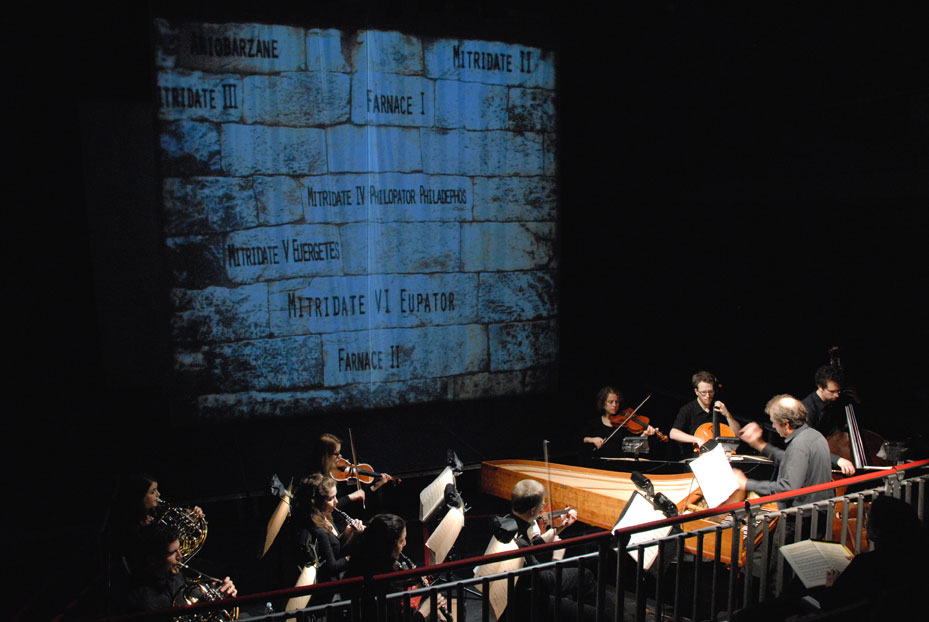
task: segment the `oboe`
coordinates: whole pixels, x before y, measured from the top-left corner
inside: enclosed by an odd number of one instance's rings
[[[445,605],[441,605],[437,608],[441,618],[446,622],[453,622],[453,619],[451,615],[448,611]],[[402,564],[406,566],[407,569],[414,569],[417,567],[413,561],[404,553],[401,550],[400,557]],[[423,587],[431,587],[431,583],[425,576],[421,576],[420,580]]]

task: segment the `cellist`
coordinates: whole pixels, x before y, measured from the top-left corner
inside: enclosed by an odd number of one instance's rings
[[[678,412],[673,425],[669,433],[670,438],[681,443],[692,444],[699,448],[707,441],[694,435],[698,428],[705,423],[713,423],[713,412],[723,415],[734,435],[738,436],[741,427],[723,402],[715,399],[717,387],[717,379],[712,373],[705,371],[699,371],[692,376],[692,385],[696,396],[695,400],[684,405]],[[691,454],[685,450],[685,455]]]

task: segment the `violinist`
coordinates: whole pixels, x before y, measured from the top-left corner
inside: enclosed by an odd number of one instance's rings
[[[715,399],[717,386],[717,378],[708,371],[699,371],[692,376],[692,385],[696,396],[695,400],[684,405],[678,412],[673,425],[668,435],[671,439],[681,443],[692,444],[696,447],[702,446],[707,439],[698,438],[695,433],[700,426],[713,421],[713,412],[723,415],[734,435],[738,436],[741,426],[732,415],[724,403]]]
[[[311,455],[311,469],[310,474],[319,474],[329,476],[337,467],[341,457],[342,443],[341,439],[331,433],[324,433],[317,439],[312,448]],[[337,508],[343,509],[350,503],[356,501],[365,502],[365,490],[359,487],[348,494],[339,496]],[[370,488],[373,493],[390,480],[390,476],[383,472]]]
[[[807,424],[818,430],[827,437],[840,428],[839,419],[835,414],[837,401],[839,400],[844,382],[844,375],[841,370],[831,365],[823,365],[817,369],[814,379],[817,389],[801,400],[808,413]]]
[[[616,432],[617,420],[620,424],[624,418],[620,410],[622,395],[618,390],[610,386],[605,386],[598,392],[596,406],[598,414],[598,418],[587,423],[583,431],[584,435],[582,441],[583,447],[582,454],[586,460],[594,456],[601,457],[622,457],[622,438],[635,434],[626,426]],[[647,422],[639,436],[646,437],[654,435],[657,430]],[[616,431],[607,444],[605,440],[610,437]]]
[[[539,572],[540,592],[534,595],[530,589],[533,582],[523,579],[516,583],[516,614],[525,618],[531,610],[531,600],[535,595],[543,619],[550,620],[555,617],[555,609],[558,608],[558,620],[596,620],[595,600],[596,596],[596,580],[590,569],[564,568],[561,573],[561,582],[556,586],[556,573],[553,568]],[[520,548],[557,541],[562,531],[577,520],[576,511],[572,510],[565,514],[560,525],[542,533],[538,521],[545,502],[545,491],[543,485],[536,480],[526,479],[518,482],[511,492],[511,514],[501,520],[514,520],[516,527],[515,541]],[[535,555],[530,554],[525,556],[526,566],[563,558],[565,549],[560,549],[553,554]],[[579,593],[582,602],[578,618],[578,599]]]

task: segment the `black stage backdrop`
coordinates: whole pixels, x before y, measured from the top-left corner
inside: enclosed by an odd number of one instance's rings
[[[23,577],[64,580],[47,566],[72,567],[79,552],[89,550],[117,474],[134,469],[158,473],[166,496],[180,501],[261,491],[272,472],[295,474],[305,466],[305,440],[327,429],[343,435],[351,428],[363,457],[385,471],[414,472],[441,466],[446,448],[454,448],[469,464],[492,458],[538,458],[543,437],[555,439],[555,456],[569,457],[575,447],[572,435],[592,413],[597,388],[616,383],[633,403],[652,393],[646,412],[666,432],[679,405],[693,397],[688,379],[696,369],[711,369],[722,379],[724,399],[737,414],[760,419],[765,401],[777,392],[806,395],[830,345],[838,345],[861,398],[861,423],[891,438],[925,435],[929,395],[926,382],[927,207],[929,198],[929,62],[920,30],[926,16],[909,5],[856,8],[846,3],[776,3],[759,8],[713,9],[687,2],[661,2],[611,18],[572,6],[546,12],[530,3],[422,3],[374,8],[361,3],[321,3],[308,14],[162,6],[41,14],[23,9],[14,36],[5,118],[12,138],[7,263],[14,277],[7,291],[10,375],[8,389],[7,507],[24,507],[6,543],[12,558],[30,560]],[[552,48],[558,55],[559,176],[559,381],[549,394],[216,425],[172,420],[168,312],[154,146],[155,138],[149,19],[154,13],[199,19],[398,29],[434,35],[520,41]]]

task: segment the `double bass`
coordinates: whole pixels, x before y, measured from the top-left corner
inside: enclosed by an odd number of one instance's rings
[[[885,440],[881,436],[869,430],[861,430],[859,426],[852,402],[857,401],[857,397],[854,390],[846,390],[853,399],[848,400],[844,408],[847,430],[841,430],[833,433],[827,439],[831,453],[838,455],[852,462],[857,470],[878,467],[893,466],[890,462],[878,456],[879,451]],[[839,356],[839,350],[836,345],[829,349],[830,366],[844,373]]]
[[[846,391],[853,399],[848,400],[844,408],[847,429],[834,432],[827,439],[830,452],[852,462],[857,470],[893,466],[890,462],[877,455],[884,441],[879,435],[869,430],[860,430],[852,401],[858,401],[854,390]],[[855,536],[858,518],[856,506],[850,504],[848,510],[848,525],[845,540],[847,546],[855,552]],[[841,526],[842,504],[837,504],[833,524],[833,541],[842,541]],[[829,349],[830,365],[840,372],[844,371],[841,364],[838,347],[834,346]],[[866,530],[862,530],[862,549],[867,550],[868,546]],[[841,487],[834,490],[837,496],[845,495],[848,487]],[[834,474],[834,481],[845,476]]]

